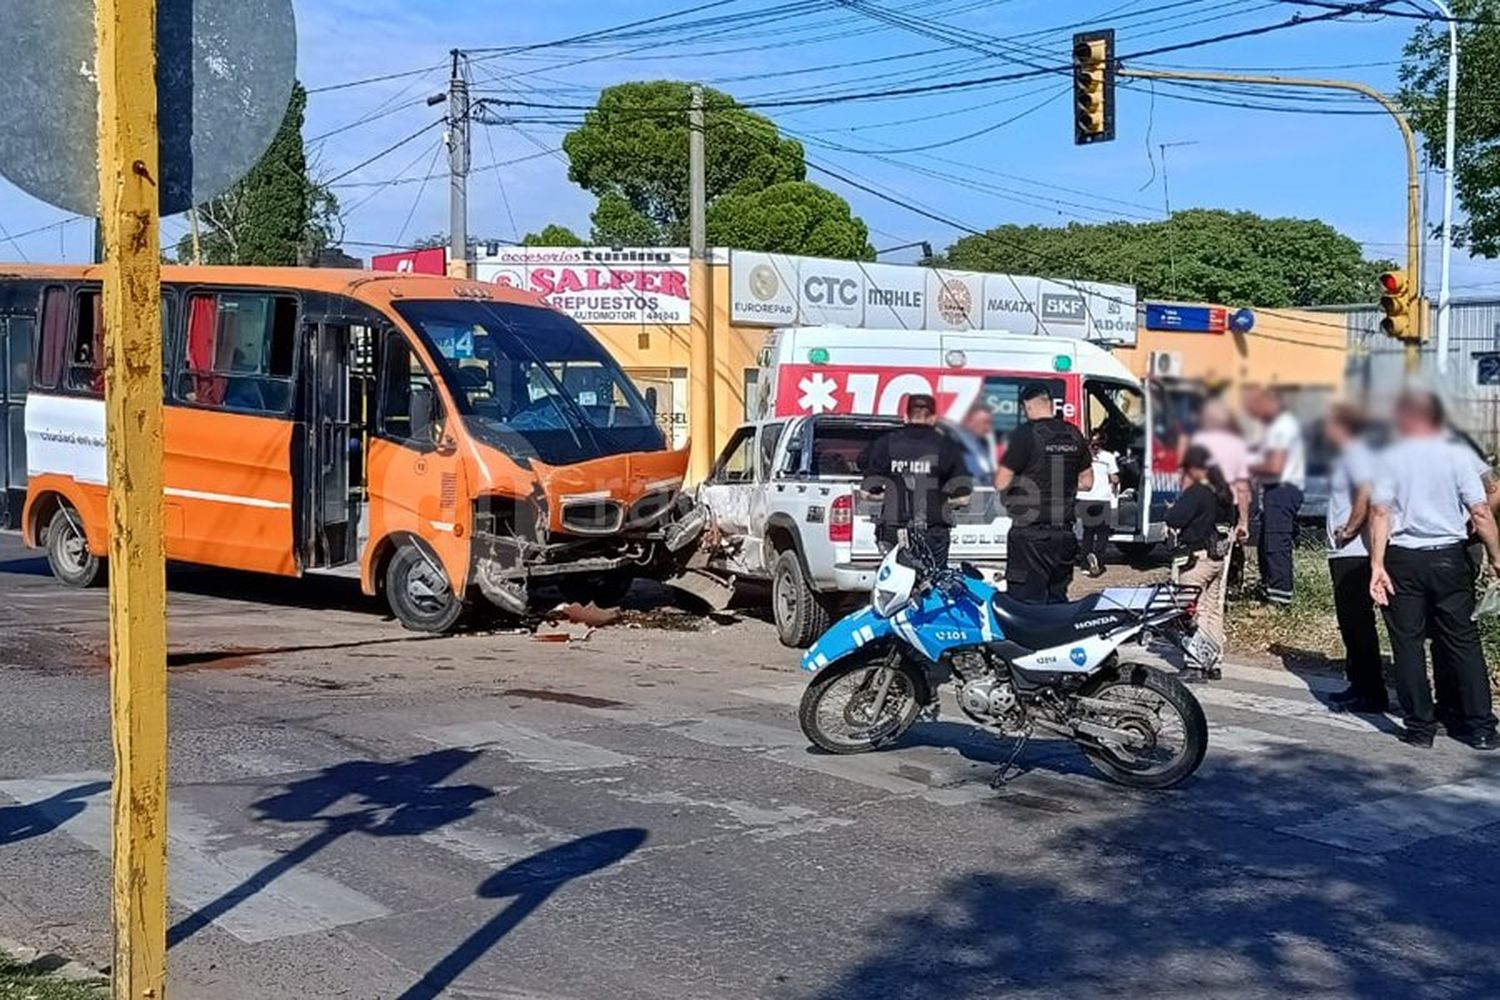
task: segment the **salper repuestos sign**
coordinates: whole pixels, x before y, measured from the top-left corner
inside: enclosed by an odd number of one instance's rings
[[[549,305],[582,323],[601,325],[685,324],[690,321],[689,272],[688,250],[679,248],[505,247],[476,259],[476,276],[479,280],[527,290],[542,296]]]

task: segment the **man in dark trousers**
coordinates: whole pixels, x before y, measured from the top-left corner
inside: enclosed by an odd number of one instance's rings
[[[1385,713],[1388,705],[1374,606],[1370,598],[1369,505],[1375,470],[1375,453],[1362,438],[1363,420],[1360,413],[1346,403],[1333,407],[1324,423],[1324,438],[1338,453],[1331,470],[1326,521],[1326,541],[1337,622],[1345,650],[1346,690],[1329,697],[1332,706],[1340,710],[1365,713]]]
[[[1378,458],[1373,490],[1370,550],[1372,599],[1383,608],[1392,647],[1396,686],[1404,723],[1398,738],[1412,746],[1431,747],[1439,724],[1427,672],[1426,641],[1429,635],[1442,656],[1435,657],[1436,668],[1447,675],[1445,687],[1453,699],[1447,720],[1449,735],[1479,750],[1500,749],[1484,657],[1474,614],[1475,593],[1466,546],[1470,522],[1487,550],[1490,573],[1500,575],[1500,537],[1475,464],[1443,432],[1443,406],[1434,394],[1409,390],[1396,405],[1396,427],[1399,439]]]
[[[963,447],[954,436],[939,429],[936,424],[936,405],[932,395],[916,394],[907,397],[904,426],[876,439],[867,456],[862,492],[882,500],[876,537],[887,548],[897,543],[899,529],[906,528],[918,545],[922,540],[939,568],[947,565],[953,520],[951,504],[963,502],[973,490]]]
[[[1260,537],[1258,550],[1259,566],[1266,599],[1272,604],[1284,606],[1291,603],[1294,593],[1294,568],[1293,557],[1297,516],[1302,504],[1305,485],[1305,450],[1300,422],[1286,407],[1279,391],[1273,388],[1262,388],[1248,396],[1247,409],[1266,426],[1258,452],[1259,457],[1250,470],[1262,486]]]
[[[1059,416],[1048,385],[1038,382],[1024,386],[1020,397],[1026,420],[1009,435],[996,482],[1012,521],[1007,540],[1006,591],[1013,598],[1032,603],[1065,603],[1077,555],[1077,540],[1073,530],[1075,501],[1078,491],[1093,487],[1092,457],[1088,444],[1080,430]]]

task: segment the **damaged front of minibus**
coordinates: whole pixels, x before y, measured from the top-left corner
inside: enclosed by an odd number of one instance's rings
[[[707,518],[682,489],[689,453],[670,448],[652,409],[601,344],[581,325],[526,293],[498,286],[436,278],[410,278],[366,286],[396,328],[377,339],[377,417],[369,451],[369,526],[361,575],[367,592],[383,591],[402,624],[423,631],[447,631],[461,616],[464,606],[480,597],[509,614],[526,614],[537,590],[555,587],[566,601],[616,603],[635,577],[668,580],[681,573]]]

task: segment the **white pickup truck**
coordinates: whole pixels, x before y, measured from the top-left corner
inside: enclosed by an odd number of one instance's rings
[[[794,647],[806,647],[825,630],[850,594],[867,595],[882,557],[875,540],[874,505],[857,497],[863,457],[875,439],[901,425],[896,417],[821,415],[766,419],[741,426],[730,439],[697,495],[712,517],[705,538],[708,567],[724,575],[770,581],[773,613],[782,643]],[[959,508],[949,559],[973,563],[990,576],[1002,572],[1008,523],[994,489],[979,489],[964,508]]]

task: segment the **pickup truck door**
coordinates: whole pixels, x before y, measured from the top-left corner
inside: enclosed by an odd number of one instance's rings
[[[757,482],[758,442],[757,425],[745,425],[736,430],[716,461],[710,475],[700,490],[700,498],[710,511],[722,545],[723,557],[715,562],[727,570],[739,573],[751,572],[760,566],[760,538],[752,528],[752,506],[764,504],[762,484]]]
[[[755,485],[749,496],[749,529],[742,550],[742,559],[746,572],[764,572],[769,570],[765,559],[764,540],[771,507],[773,483],[780,473],[780,464],[784,461],[781,441],[787,425],[784,421],[760,425],[755,450]]]

